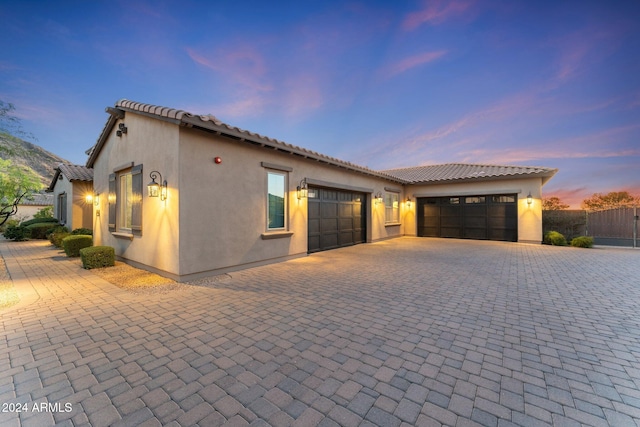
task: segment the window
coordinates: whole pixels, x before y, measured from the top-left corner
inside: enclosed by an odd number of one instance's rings
[[[108,199],[109,205],[108,226],[110,231],[114,232],[118,232],[130,235],[142,235],[142,165],[137,165],[132,167],[122,167],[117,169],[114,173],[109,176],[109,194]]]
[[[130,171],[119,175],[119,193],[120,199],[118,216],[117,221],[118,227],[117,225],[118,230],[127,231],[131,232],[132,220],[133,192],[132,183],[132,175]]]
[[[399,223],[399,195],[396,193],[385,193],[385,223]]]
[[[498,195],[496,196],[492,196],[492,199],[493,203],[515,203],[515,196],[511,195]]]
[[[287,175],[284,173],[269,171],[267,174],[267,230],[281,230],[285,229],[286,219],[286,187]]]
[[[61,224],[66,224],[67,222],[67,194],[65,193],[60,193],[58,195],[57,218]]]
[[[486,201],[484,196],[475,196],[471,197],[466,197],[465,199],[465,203],[468,204],[484,204]]]

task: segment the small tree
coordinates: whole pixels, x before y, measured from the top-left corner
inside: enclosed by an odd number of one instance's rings
[[[15,164],[9,160],[0,159],[0,227],[12,216],[18,212],[18,205],[23,198],[27,197],[31,193],[39,190],[42,185],[39,177],[36,172],[27,166]]]
[[[640,206],[640,197],[629,194],[627,191],[621,191],[619,192],[611,192],[607,194],[596,193],[582,202],[582,208],[591,211],[597,211],[620,208]]]
[[[570,206],[566,204],[562,203],[559,197],[554,196],[547,198],[543,198],[542,203],[542,210],[550,211],[561,210],[567,210]]]

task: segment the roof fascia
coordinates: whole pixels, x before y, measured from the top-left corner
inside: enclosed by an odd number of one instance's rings
[[[254,145],[311,160],[343,169],[401,184],[406,184],[410,182],[404,180],[374,171],[370,171],[353,165],[349,165],[320,155],[315,156],[311,153],[285,143],[273,140],[243,131],[219,125],[211,121],[203,121],[195,116],[189,116],[185,115],[182,119],[182,123],[189,127],[200,129],[204,131]]]
[[[61,171],[59,167],[55,169],[55,173],[53,178],[49,186],[45,191],[48,192],[53,192],[54,190],[55,185],[58,180],[61,173]]]

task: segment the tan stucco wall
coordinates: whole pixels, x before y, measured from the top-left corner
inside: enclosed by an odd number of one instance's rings
[[[131,262],[140,264],[167,275],[179,275],[178,243],[179,239],[179,194],[177,190],[178,180],[178,129],[177,125],[135,114],[126,114],[125,119],[117,122],[94,164],[94,191],[100,194],[99,206],[95,208],[94,221],[94,244],[111,246],[115,247],[116,255]],[[131,163],[143,165],[143,179],[142,236],[131,239],[116,237],[108,230],[108,177],[116,168]],[[168,197],[166,201],[148,197],[146,185],[151,181],[149,175],[152,170],[159,171],[168,183]],[[120,122],[127,124],[128,132],[120,137],[115,136]]]
[[[71,230],[81,228],[92,228],[92,214],[93,206],[86,203],[85,197],[93,191],[91,183],[80,181],[70,181],[62,175],[59,175],[63,178],[57,180],[54,186],[52,193],[54,197],[53,215],[61,221],[65,221],[65,226]],[[58,195],[67,192],[66,220],[58,217]]]
[[[94,244],[113,246],[120,258],[168,276],[183,280],[306,255],[307,251],[307,199],[297,200],[296,187],[303,178],[339,188],[358,189],[366,194],[367,242],[407,235],[416,235],[416,198],[443,195],[467,195],[509,193],[518,193],[518,232],[520,241],[541,242],[541,178],[534,178],[433,185],[407,186],[244,142],[128,112],[124,119],[129,133],[116,137],[117,123],[94,164],[94,189],[100,196],[100,205],[94,209]],[[121,238],[108,231],[108,176],[118,167],[130,163],[143,165],[143,229],[141,237]],[[268,165],[288,169],[287,230],[291,235],[274,239],[265,239],[267,216],[267,170]],[[385,226],[385,203],[376,204],[371,195],[386,193],[385,187],[399,190],[400,214],[401,225]],[[146,186],[151,170],[160,171],[169,184],[168,200],[164,201],[146,196]],[[530,207],[526,203],[526,196],[530,191],[535,201]],[[216,157],[223,159],[219,165],[213,161]]]
[[[296,188],[303,178],[370,190],[374,195],[393,183],[268,149],[186,128],[181,128],[180,143],[180,234],[180,275],[187,275],[235,268],[307,254],[307,199],[297,200]],[[262,162],[293,169],[288,174],[288,230],[294,234],[285,238],[263,240],[262,236],[266,231],[266,209],[267,171]],[[367,194],[366,205],[368,219],[367,228],[367,241],[373,241],[401,235],[401,227],[384,227],[384,204],[376,205],[371,198],[371,194]],[[222,158],[222,164],[215,164],[214,157]]]
[[[518,197],[518,242],[540,243],[542,239],[542,178],[524,178],[522,179],[506,179],[478,182],[472,182],[429,185],[412,185],[407,187],[406,191],[408,195],[415,202],[417,197],[425,197],[467,195],[501,194],[516,193]],[[417,225],[417,219],[414,214],[412,218],[405,223],[406,235],[416,235]],[[527,205],[527,197],[530,192],[533,200],[531,205]],[[412,202],[412,209],[415,213],[415,203]]]
[[[42,209],[51,205],[18,205],[18,209],[16,215],[11,217],[11,219],[15,219],[21,221],[25,221],[30,219]]]

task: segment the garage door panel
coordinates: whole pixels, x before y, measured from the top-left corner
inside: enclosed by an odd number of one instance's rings
[[[309,198],[309,229],[308,252],[314,252],[362,243],[366,240],[365,218],[363,200],[365,200],[365,195],[361,193],[329,189],[314,188],[309,191],[319,196],[315,198]]]
[[[485,195],[458,197],[454,196],[425,198],[418,198],[418,235],[428,237],[442,237],[517,241],[517,196],[513,194],[485,196]]]

